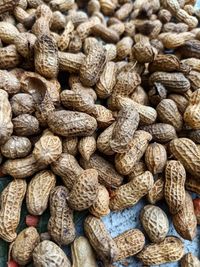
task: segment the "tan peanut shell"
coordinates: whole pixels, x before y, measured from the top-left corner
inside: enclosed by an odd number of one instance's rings
[[[136,204],[142,197],[146,195],[153,185],[153,178],[152,174],[148,171],[147,171],[142,174],[134,178],[129,182],[128,183],[121,186],[119,188],[112,192],[110,200],[110,209],[113,211],[119,211],[132,206]]]
[[[63,153],[67,153],[72,155],[75,156],[76,156],[76,155],[78,151],[78,137],[65,137],[67,138],[63,138],[62,143],[62,149]]]
[[[63,250],[57,245],[51,241],[47,240],[45,240],[40,243],[36,247],[33,252],[33,258],[34,266],[38,267],[45,266],[49,266],[51,265],[55,267],[71,267],[71,264],[69,260]]]
[[[115,122],[108,127],[98,136],[97,141],[97,149],[102,153],[106,155],[112,155],[116,153],[112,150],[112,149],[110,145],[110,142],[112,138],[113,131],[115,126]]]
[[[18,93],[20,94],[16,94],[11,98],[10,102],[13,114],[16,116],[23,114],[32,114],[35,110],[33,97],[31,95],[23,93]]]
[[[184,113],[184,120],[187,124],[188,125],[193,129],[200,129],[200,119],[199,115],[200,103],[200,89],[198,89],[191,95],[189,100],[189,104],[186,109]]]
[[[153,62],[149,64],[149,68],[148,68],[151,73],[153,72],[162,71],[170,72],[177,71],[179,68],[180,70],[180,62],[178,58],[174,55],[168,54],[170,55],[164,55],[160,54],[156,56]]]
[[[84,229],[85,233],[89,240],[89,241],[96,253],[99,258],[106,262],[110,262],[114,261],[117,256],[118,256],[119,250],[115,242],[112,238],[109,233],[106,229],[104,224],[100,219],[90,215],[85,220],[84,225]]]
[[[188,254],[185,254],[183,258],[181,260],[181,267],[196,267],[200,266],[200,261],[196,256],[191,253],[186,253]]]
[[[34,47],[35,55],[34,59],[36,71],[43,76],[47,78],[54,78],[57,76],[58,70],[58,56],[57,47],[55,43],[51,37],[47,35],[41,35],[37,40]]]
[[[51,237],[59,246],[63,245],[67,245],[73,241],[75,237],[75,227],[73,221],[73,211],[69,208],[67,203],[67,199],[69,195],[69,192],[67,188],[63,186],[57,186],[51,191],[50,198],[50,213],[51,215],[48,224],[48,231]]]
[[[40,139],[36,142],[32,153],[36,160],[37,160],[38,164],[44,164],[46,165],[51,164],[51,163],[56,161],[60,156],[62,152],[62,143],[59,137],[53,134],[52,132],[48,131],[44,131],[43,134]]]
[[[32,254],[35,247],[39,244],[40,240],[40,238],[36,228],[32,227],[27,227],[29,228],[26,228],[19,233],[12,247],[12,257],[14,261],[21,265],[25,265],[29,263],[32,259]]]
[[[8,93],[5,91],[1,89],[0,90],[0,129],[0,143],[1,145],[5,143],[10,137],[13,131],[13,125],[11,119],[12,115],[11,111],[11,107],[8,98]]]
[[[1,0],[0,5],[0,14],[4,13],[8,11],[13,10],[13,9],[17,3],[19,1],[15,0]]]
[[[167,161],[167,154],[166,150],[164,146],[158,143],[154,142],[154,143],[149,144],[145,152],[145,162],[148,169],[150,171],[154,174],[162,173]]]
[[[142,160],[140,161],[135,163],[135,164],[132,169],[131,173],[129,174],[127,178],[128,178],[128,181],[130,181],[137,176],[138,176],[144,173],[147,169],[147,168],[144,162]]]
[[[184,245],[182,241],[177,237],[171,236],[169,236],[165,238],[165,240],[158,244],[156,244],[152,243],[144,247],[144,249],[137,255],[138,259],[142,261],[143,264],[148,265],[157,265],[161,264],[174,262],[180,260],[182,257],[184,253]]]
[[[187,138],[179,138],[172,140],[170,143],[170,150],[174,157],[181,162],[187,171],[193,175],[200,177],[200,153],[198,148],[195,143],[191,140]]]
[[[99,79],[105,63],[106,58],[106,54],[105,50],[101,44],[99,43],[97,43],[90,47],[88,54],[80,69],[80,77],[81,81],[84,85],[91,86],[95,85],[96,83]]]
[[[21,114],[13,119],[12,121],[14,128],[14,132],[19,136],[28,136],[36,134],[39,132],[39,121],[33,116],[29,114]]]
[[[197,194],[200,194],[200,181],[195,178],[197,177],[188,177],[190,178],[186,179],[186,181],[185,185],[186,189],[193,192]]]
[[[95,112],[96,110],[95,118],[97,122],[99,128],[105,128],[107,127],[114,122],[115,119],[114,118],[111,110],[102,105],[98,104],[95,104]]]
[[[156,123],[154,124],[141,127],[141,129],[147,132],[152,135],[152,138],[155,142],[164,143],[168,142],[175,138],[177,138],[176,131],[174,127],[172,125],[164,123]]]
[[[30,152],[31,150],[31,144],[30,140],[26,137],[11,136],[5,144],[1,146],[1,152],[3,156],[13,159],[26,157]]]
[[[156,55],[155,51],[156,51],[150,43],[146,43],[141,41],[142,42],[137,42],[133,47],[132,54],[133,52],[133,56],[138,62],[143,63],[148,63],[153,61]]]
[[[169,222],[167,216],[164,212],[163,210],[156,206],[152,205],[146,205],[142,210],[140,214],[140,218],[144,229],[151,241],[151,242],[155,243],[159,243],[163,241],[166,237],[169,230]]]
[[[176,94],[172,94],[168,95],[168,98],[174,101],[175,102],[178,109],[181,114],[183,114],[185,111],[188,105],[188,101],[187,98],[182,95]]]
[[[74,210],[84,210],[88,208],[92,205],[96,198],[98,193],[98,172],[94,169],[88,169],[84,171],[77,177],[76,182],[73,186],[71,191],[70,192],[68,200],[69,206]]]
[[[186,172],[184,167],[181,163],[180,161],[171,160],[167,162],[165,172],[165,186],[164,191],[165,199],[169,207],[171,213],[174,214],[178,213],[184,207],[185,199],[185,188]]]
[[[46,167],[46,165],[38,165],[36,160],[34,156],[32,155],[30,155],[24,158],[14,159],[9,159],[6,161],[5,162],[2,167],[2,170],[4,174],[8,174],[15,178],[16,179],[20,178],[18,179],[26,178],[32,175],[36,172]]]
[[[143,234],[140,230],[136,229],[132,229],[127,231],[126,231],[123,233],[114,238],[114,240],[119,250],[119,254],[118,255],[115,259],[115,261],[118,261],[134,255],[136,254],[142,250],[145,244],[145,238]]]
[[[107,62],[99,79],[99,80],[96,85],[96,92],[98,96],[98,97],[103,99],[109,97],[112,93],[113,88],[116,82],[116,76],[117,68],[115,63],[111,61],[112,62]]]
[[[52,132],[59,135],[66,137],[75,136],[87,136],[93,134],[97,127],[97,123],[95,119],[86,113],[78,112],[63,110],[58,110],[60,111],[55,111],[49,115],[48,120],[48,124]]]
[[[89,161],[89,160],[91,156],[96,150],[96,140],[94,135],[90,136],[82,137],[79,142],[78,147],[79,152],[83,158],[84,160]]]
[[[72,261],[73,263],[72,267],[97,267],[97,265],[95,257],[94,252],[87,238],[83,236],[80,236],[76,238],[71,246],[72,256]]]
[[[100,217],[108,215],[110,213],[109,204],[109,199],[110,199],[108,190],[103,185],[99,185],[98,187],[98,191],[97,196],[92,205],[89,209],[90,213],[95,216],[98,217]]]
[[[158,177],[158,178],[154,183],[152,187],[148,193],[147,195],[147,199],[150,204],[156,204],[158,201],[163,199],[164,197],[164,181],[163,177]]]
[[[144,131],[139,130],[137,131],[136,131],[131,142],[130,147],[126,152],[119,154],[116,155],[115,160],[115,166],[117,170],[120,174],[127,175],[131,173],[132,169],[136,162],[140,160],[144,154],[149,142],[152,138],[151,134],[148,133]]]
[[[98,177],[99,183],[104,185],[109,188],[114,188],[120,186],[123,180],[123,176],[122,176],[117,172],[112,164],[108,161],[102,157],[97,154],[93,154],[90,158],[89,162],[82,159],[81,160],[81,165],[85,168],[83,169],[93,168],[97,170],[98,172]]]
[[[77,177],[83,172],[83,170],[78,163],[75,157],[71,155],[66,153],[62,153],[60,157],[54,162],[51,164],[51,168],[54,173],[62,178],[64,184],[67,188],[71,190],[75,182]]]
[[[137,103],[143,105],[148,105],[149,101],[148,96],[146,92],[141,86],[137,86],[137,87],[134,91],[130,96],[131,99]]]
[[[25,180],[17,179],[19,180],[14,180],[7,185],[4,189],[1,194],[1,200],[0,221],[0,237],[7,242],[11,242],[14,241],[17,236],[16,231],[17,228],[20,221],[21,207],[26,191],[27,185]]]
[[[190,240],[190,241],[194,239],[197,233],[197,221],[192,200],[192,199],[189,193],[186,192],[185,199],[185,201],[181,210],[177,213],[173,215],[173,224],[176,230],[180,235],[182,237],[185,239]]]
[[[45,170],[38,173],[32,178],[28,186],[27,191],[26,198],[26,202],[27,208],[29,212],[30,213],[34,215],[40,215],[46,210],[48,203],[49,196],[51,191],[55,186],[56,182],[56,178],[54,174],[50,171]]]
[[[85,59],[85,55],[82,53],[81,52],[76,54],[68,52],[60,52],[59,50],[58,55],[59,69],[63,71],[66,71],[72,73],[77,73],[82,65]]]
[[[112,137],[110,141],[110,145],[111,149],[115,152],[120,153],[126,152],[129,148],[130,144],[135,132],[138,127],[139,121],[139,115],[136,109],[132,106],[127,105],[123,107],[122,107],[118,113],[115,126],[112,133]]]
[[[0,68],[3,69],[8,69],[17,67],[20,62],[21,62],[21,58],[17,50],[15,45],[9,45],[7,46],[2,48],[1,46],[0,51]]]
[[[171,125],[177,130],[175,131],[180,131],[182,128],[183,124],[183,120],[181,115],[178,110],[176,103],[173,100],[169,99],[163,99],[158,105],[156,108],[157,114],[158,112],[158,117],[161,122],[170,124]]]
[[[6,70],[0,70],[0,77],[1,89],[5,90],[8,94],[15,94],[19,92],[20,90],[20,82],[14,73],[10,72],[9,72]],[[12,105],[10,102],[11,106],[12,108]]]

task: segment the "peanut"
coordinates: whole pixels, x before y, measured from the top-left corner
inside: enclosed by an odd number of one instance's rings
[[[198,258],[191,253],[186,253],[188,254],[185,254],[183,258],[181,260],[181,267],[190,267],[188,266],[198,267],[200,264],[200,262]]]
[[[152,187],[149,192],[148,191],[147,198],[148,202],[152,204],[156,204],[158,201],[163,199],[164,197],[164,179],[162,177],[158,177],[158,178],[154,183]]]
[[[78,151],[78,137],[67,137],[63,139],[62,142],[62,149],[63,153],[67,153],[72,155],[75,156],[76,156],[76,155]]]
[[[82,137],[79,142],[78,147],[79,152],[83,158],[84,160],[89,161],[91,156],[92,156],[92,155],[96,150],[96,142],[95,137],[93,134],[92,136]]]
[[[184,113],[184,121],[193,129],[199,129],[200,127],[199,108],[200,110],[200,90],[198,89],[191,95],[189,100],[189,104],[186,109]]]

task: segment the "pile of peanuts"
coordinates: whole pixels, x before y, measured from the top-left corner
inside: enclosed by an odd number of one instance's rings
[[[135,256],[145,267],[180,261],[182,267],[200,267],[200,262],[196,255],[184,252],[184,239],[192,241],[197,235],[197,224],[200,224],[200,198],[192,199],[191,191],[200,196],[200,30],[197,26],[200,18],[200,11],[194,8],[196,0],[4,0],[0,0],[0,177],[10,176],[11,180],[1,193],[0,202],[0,237],[10,244],[8,259],[8,267],[24,266],[32,261],[35,267],[96,267],[99,261],[106,267],[120,261],[126,263],[126,257]],[[119,212],[135,205],[143,198],[145,205],[140,212],[141,229],[131,229],[113,238],[102,221],[102,217],[114,212]],[[84,222],[84,236],[77,236],[73,218],[74,211],[79,212],[87,209],[87,216]],[[40,233],[37,227],[37,221],[47,209],[51,212],[47,226],[48,232]],[[23,201],[25,203],[29,214],[27,218],[27,228],[18,233]],[[178,236],[169,236],[169,219],[172,221]],[[60,247],[70,245],[72,257],[68,257]],[[169,216],[158,206],[165,202]]]

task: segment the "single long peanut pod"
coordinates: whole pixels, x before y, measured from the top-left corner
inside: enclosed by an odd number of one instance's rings
[[[31,151],[31,143],[29,139],[25,137],[13,136],[11,136],[11,137],[5,144],[1,146],[1,152],[3,156],[13,159],[26,157]]]
[[[44,240],[34,249],[33,254],[33,258],[34,266],[37,267],[45,266],[60,267],[71,267],[71,264],[68,258],[62,249],[57,245],[51,241],[47,240]]]
[[[144,229],[145,231],[148,235],[152,243],[159,243],[163,241],[166,237],[169,230],[169,222],[167,216],[164,212],[163,210],[156,206],[152,205],[146,205],[142,210],[140,214],[140,218]]]
[[[145,196],[152,187],[154,182],[152,174],[148,171],[147,171],[142,174],[134,178],[129,182],[128,183],[121,186],[119,188],[112,192],[110,202],[110,209],[113,211],[119,211],[129,207],[131,207],[137,203],[143,196]]]
[[[195,143],[191,140],[187,138],[179,138],[172,140],[170,143],[170,150],[174,157],[181,162],[187,171],[193,175],[200,177],[200,152],[198,148]]]
[[[95,119],[86,113],[78,112],[63,110],[58,110],[60,111],[55,111],[49,114],[48,120],[48,124],[53,133],[66,137],[67,137],[74,136],[72,137],[79,136],[88,136],[93,134],[97,127],[97,123]]]
[[[96,114],[95,104],[94,101],[93,97],[85,92],[77,90],[63,90],[60,95],[62,104],[68,109],[86,113],[90,115],[92,115]]]
[[[88,240],[88,239],[83,236],[81,236],[76,238],[71,246],[72,256],[72,260],[73,264],[72,267],[97,267],[97,265],[94,253],[92,248]]]
[[[180,210],[174,215],[173,216],[173,224],[177,232],[185,239],[190,240],[190,241],[194,239],[197,233],[197,219],[194,210],[193,202],[191,197],[189,193],[186,192],[185,199],[185,201],[181,210]]]
[[[19,233],[12,247],[11,254],[14,261],[21,265],[25,265],[29,263],[32,259],[32,255],[34,248],[38,245],[40,241],[40,237],[35,227],[29,227],[27,228],[26,228]]]
[[[122,176],[118,173],[117,172],[112,164],[102,157],[96,154],[93,154],[90,158],[89,162],[82,159],[81,158],[81,163],[85,169],[92,168],[96,169],[98,172],[98,176],[99,182],[109,188],[114,188],[120,186],[123,180],[123,176]]]
[[[48,224],[48,231],[51,237],[59,246],[63,245],[67,245],[74,241],[75,235],[75,227],[73,221],[73,212],[68,206],[67,199],[69,195],[69,192],[67,188],[63,186],[57,186],[51,191],[50,198],[50,213],[51,215]]]
[[[158,177],[158,179],[154,182],[153,186],[150,190],[147,195],[147,199],[150,204],[156,204],[158,201],[163,199],[164,197],[164,183],[165,185],[163,177]]]
[[[169,99],[163,99],[158,105],[156,108],[157,114],[158,112],[158,117],[161,122],[170,124],[171,125],[177,130],[175,131],[181,131],[183,126],[183,120],[181,115],[178,110],[176,103],[173,100]]]
[[[145,162],[149,171],[151,171],[153,175],[154,174],[162,173],[167,161],[167,154],[166,150],[164,146],[158,143],[155,142],[151,144],[150,143],[146,150],[145,155]]]
[[[136,162],[140,160],[144,154],[149,142],[150,142],[152,138],[151,134],[148,133],[144,131],[139,130],[137,131],[136,131],[131,142],[129,150],[128,149],[125,153],[117,154],[115,158],[115,166],[117,170],[120,174],[127,175],[131,173],[132,169]]]
[[[78,210],[79,211],[84,210],[88,208],[92,205],[96,198],[98,193],[98,172],[94,169],[88,169],[84,171],[77,177],[76,182],[73,186],[68,199],[69,206],[74,210]]]
[[[191,253],[186,253],[188,254],[185,254],[183,258],[181,260],[181,267],[196,267],[200,266],[200,260],[195,256]]]
[[[145,237],[141,231],[137,229],[132,229],[127,231],[126,231],[123,233],[114,238],[114,240],[118,248],[119,252],[118,256],[113,260],[115,261],[119,261],[136,254],[142,250],[145,244]]]
[[[2,192],[1,194],[1,198],[0,223],[0,237],[7,242],[11,242],[14,241],[17,236],[16,231],[17,228],[20,221],[21,207],[26,191],[27,185],[25,180],[17,179],[19,180],[14,180],[8,184]]]
[[[79,142],[78,147],[79,152],[83,158],[84,160],[89,161],[89,160],[91,156],[96,150],[96,140],[94,135],[91,136],[83,137],[82,137]]]
[[[60,157],[54,162],[51,164],[51,168],[54,173],[59,176],[60,176],[63,181],[64,185],[70,190],[71,190],[77,178],[83,171],[83,170],[78,163],[75,157],[72,155],[66,153],[62,153]]]
[[[98,136],[97,143],[97,149],[102,153],[106,155],[112,155],[116,153],[112,150],[112,149],[110,145],[110,142],[112,138],[113,131],[115,126],[115,122],[108,127]]]
[[[148,265],[156,265],[178,261],[181,259],[184,254],[184,245],[182,241],[177,237],[172,236],[168,236],[165,240],[158,244],[153,243],[146,246],[144,248],[137,256],[139,260],[141,260],[143,264]]]
[[[153,62],[150,63],[148,68],[151,73],[159,71],[170,72],[176,71],[180,69],[180,64],[181,66],[180,60],[175,55],[167,54],[160,54],[156,56]]]
[[[8,174],[15,178],[16,179],[22,179],[31,176],[38,171],[43,169],[46,168],[46,165],[38,164],[34,156],[32,155],[30,155],[24,158],[14,159],[10,159],[6,161],[5,162],[3,165],[2,170],[4,174]]]
[[[67,153],[72,155],[75,156],[76,156],[76,155],[78,151],[78,137],[65,137],[67,138],[63,138],[62,143],[62,149],[63,153]]]
[[[96,37],[97,37],[101,38],[104,42],[109,43],[117,43],[119,40],[119,35],[116,31],[111,28],[107,27],[102,23],[95,24],[91,29],[91,33]]]
[[[79,72],[80,68],[85,60],[85,55],[82,53],[73,54],[75,53],[60,52],[60,50],[58,53],[59,69],[63,71],[66,71],[71,73],[75,73]]]
[[[115,62],[107,62],[101,75],[99,79],[99,80],[96,85],[96,89],[95,90],[98,96],[98,97],[103,99],[108,97],[112,94],[113,88],[116,82],[116,78],[117,68]]]
[[[56,161],[60,156],[62,152],[62,143],[59,137],[54,135],[52,132],[48,131],[44,131],[43,134],[39,140],[35,144],[35,146],[32,153],[36,160],[37,160],[38,164],[44,164],[46,165],[51,164],[51,163]]]
[[[85,233],[89,240],[98,257],[104,261],[105,262],[111,262],[115,260],[115,259],[118,255],[119,251],[115,242],[112,238],[109,233],[106,229],[104,223],[99,219],[93,216],[89,216],[85,219],[84,226]]]
[[[144,126],[141,127],[141,129],[147,132],[152,135],[152,138],[155,142],[164,143],[168,142],[175,138],[177,138],[176,131],[174,127],[172,125],[164,123],[155,123],[155,124]]]
[[[107,189],[103,185],[99,185],[98,187],[98,191],[97,196],[92,205],[89,209],[90,213],[95,216],[98,217],[100,217],[108,215],[110,213],[109,204],[109,193]]]
[[[106,59],[106,52],[102,45],[99,43],[97,43],[90,47],[88,54],[80,69],[80,79],[83,84],[87,86],[92,86],[96,84],[99,79],[105,63]]]
[[[34,61],[35,63],[35,68],[38,73],[47,78],[56,78],[56,77],[58,73],[58,52],[57,47],[54,41],[50,36],[46,35],[41,35],[37,40],[34,47],[35,55]]]
[[[27,208],[30,213],[34,215],[40,215],[46,210],[48,203],[49,196],[51,191],[55,186],[56,182],[56,178],[54,174],[50,171],[45,170],[38,173],[32,178],[28,186],[27,191],[26,198],[26,202]]]
[[[182,165],[180,161],[171,160],[167,162],[167,163],[165,171],[165,190],[164,188],[165,199],[169,207],[171,213],[174,214],[178,213],[184,206],[185,200],[185,188],[186,172],[183,165]]]
[[[0,90],[0,143],[1,145],[5,143],[10,137],[13,131],[13,125],[11,121],[12,115],[11,111],[11,107],[8,98],[8,93],[5,91],[1,89]]]
[[[133,138],[135,132],[138,127],[139,123],[139,115],[137,111],[133,106],[127,105],[123,107],[122,107],[118,114],[114,128],[112,134],[112,138],[110,142],[110,146],[113,151],[118,153],[122,153],[126,152],[129,148],[131,141]]]

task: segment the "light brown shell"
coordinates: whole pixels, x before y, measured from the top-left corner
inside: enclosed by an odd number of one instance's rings
[[[198,177],[200,177],[200,152],[198,148],[195,143],[191,140],[187,138],[179,138],[172,140],[170,143],[170,150],[174,157],[182,163],[185,168],[189,173]]]
[[[84,171],[77,177],[76,182],[73,186],[71,191],[70,192],[68,200],[69,206],[74,210],[78,210],[78,211],[87,209],[91,206],[97,197],[98,191],[98,174],[97,170],[93,169],[88,169]]]
[[[79,142],[78,147],[79,152],[83,158],[84,160],[89,161],[89,160],[91,156],[96,150],[96,140],[94,135],[91,136],[83,137],[82,137]]]
[[[186,192],[185,199],[185,201],[181,210],[177,213],[173,215],[173,224],[177,232],[185,239],[190,240],[190,241],[194,239],[197,233],[197,219],[194,210],[192,199],[189,193]]]
[[[0,223],[0,237],[7,242],[10,242],[14,241],[17,236],[16,230],[20,221],[21,207],[26,191],[27,185],[25,180],[17,179],[18,180],[14,180],[7,185],[4,189],[1,194],[1,198]]]
[[[27,137],[11,136],[7,142],[3,145],[1,147],[1,152],[3,156],[13,159],[26,157],[30,152],[32,146],[30,141]]]
[[[177,237],[171,236],[169,236],[165,238],[165,240],[158,244],[156,244],[152,243],[144,247],[144,248],[137,256],[142,262],[143,264],[148,265],[157,265],[161,264],[174,262],[180,260],[184,254],[184,245],[182,241]]]
[[[184,120],[187,124],[188,125],[193,129],[200,129],[200,119],[199,115],[200,105],[200,90],[198,89],[191,95],[189,100],[189,104],[186,109],[184,115]]]
[[[185,254],[183,258],[181,260],[181,267],[196,267],[200,266],[200,260],[195,256],[191,253],[186,253],[188,254]]]
[[[27,191],[26,198],[26,202],[27,208],[29,212],[30,213],[34,215],[40,215],[46,210],[48,203],[49,196],[51,191],[55,186],[56,182],[56,178],[54,174],[50,171],[45,170],[38,173],[32,178],[28,186]]]
[[[184,206],[185,200],[185,188],[186,172],[183,165],[182,165],[180,161],[171,160],[167,162],[167,163],[165,171],[165,186],[164,191],[165,199],[169,207],[171,213],[174,214],[178,213]]]
[[[115,261],[118,261],[134,255],[141,251],[143,248],[145,244],[145,237],[141,231],[137,229],[133,229],[126,231],[123,233],[114,238],[114,240],[119,250],[119,254],[118,255],[115,259]]]
[[[12,257],[14,261],[21,265],[25,265],[29,263],[32,259],[32,253],[35,247],[39,244],[40,240],[40,237],[37,231],[34,227],[29,227],[27,228],[26,228],[19,233],[12,247]]]
[[[67,199],[69,195],[69,192],[67,188],[63,186],[57,186],[51,191],[50,200],[50,210],[51,216],[48,223],[48,231],[51,237],[59,246],[63,245],[67,245],[69,244],[74,240],[75,236],[75,227],[73,221],[73,212],[68,206]]]
[[[14,132],[19,136],[28,136],[36,134],[39,132],[39,121],[33,116],[29,114],[22,114],[16,117],[12,120],[14,128]]]
[[[152,205],[146,205],[142,210],[140,214],[140,218],[144,229],[151,241],[151,242],[155,243],[159,243],[163,241],[166,237],[169,230],[169,222],[167,216],[164,212],[163,210],[156,206]]]
[[[15,94],[19,92],[20,90],[20,83],[18,79],[15,74],[6,70],[0,70],[0,77],[1,89],[5,90],[8,94]],[[13,105],[10,102],[11,106]]]
[[[83,161],[85,160],[81,159],[81,164],[85,169],[92,168],[96,169],[98,172],[98,176],[99,182],[109,188],[114,188],[120,186],[123,180],[123,176],[119,175],[112,164],[102,157],[97,154],[93,154],[90,158],[90,160],[88,161]]]
[[[71,155],[66,153],[62,153],[60,157],[56,161],[51,164],[51,168],[54,173],[59,176],[60,176],[63,181],[64,185],[70,190],[71,190],[77,178],[83,171],[83,170],[78,163],[75,157]]]
[[[95,251],[98,257],[104,261],[105,262],[112,262],[118,255],[119,251],[115,242],[112,238],[109,233],[106,229],[104,223],[99,219],[95,217],[90,215],[85,219],[84,226],[85,233],[88,238],[90,243]]]
[[[165,184],[164,180],[162,176],[159,176],[157,180],[154,182],[153,186],[149,192],[148,191],[147,198],[148,202],[152,204],[156,204],[156,203],[164,198],[164,184]]]
[[[53,134],[52,132],[48,131],[44,131],[43,134],[40,139],[36,142],[32,153],[36,160],[37,160],[38,164],[43,164],[47,165],[53,163],[51,162],[55,162],[60,156],[62,152],[62,143],[59,137]]]
[[[72,155],[75,156],[76,156],[76,155],[78,152],[78,137],[65,137],[67,138],[63,138],[62,141],[62,149],[63,153],[67,153]]]
[[[115,126],[115,122],[108,127],[98,136],[97,141],[97,149],[102,153],[106,155],[114,155],[115,153],[111,148],[110,146],[110,142],[112,138],[112,136],[113,130]]]
[[[16,116],[23,114],[32,114],[35,110],[33,97],[31,95],[23,93],[20,93],[15,95],[11,98],[10,102],[13,114]]]
[[[92,205],[89,209],[90,213],[95,216],[98,217],[100,217],[108,215],[110,213],[109,204],[109,199],[110,199],[108,190],[103,185],[99,185],[98,187],[98,191],[97,196]]]
[[[50,114],[49,115],[48,120],[48,124],[52,132],[54,132],[54,133],[65,137],[86,136],[92,135],[94,131],[95,131],[97,127],[97,123],[95,119],[86,113],[78,112],[63,110],[58,110],[60,111],[55,111]]]
[[[97,267],[97,265],[94,253],[92,248],[87,238],[83,236],[80,236],[76,238],[71,246],[72,256],[72,260],[73,264],[72,267]]]
[[[1,89],[0,90],[0,143],[1,145],[5,143],[10,137],[13,131],[13,125],[11,121],[12,114],[11,111],[11,107],[8,98],[8,93],[5,91]]]
[[[128,183],[121,186],[117,189],[111,193],[110,204],[110,209],[113,211],[119,211],[132,206],[136,204],[143,196],[145,196],[152,187],[154,182],[152,174],[148,171],[147,171],[142,174],[134,178],[129,182]]]
[[[138,162],[136,162],[136,163],[133,167],[131,172],[128,176],[127,179],[128,177],[128,181],[130,181],[137,176],[141,175],[142,174],[146,171],[147,171],[147,168],[144,162],[142,160]]]
[[[150,144],[149,145],[146,150],[145,155],[145,162],[148,169],[150,171],[154,174],[162,173],[167,161],[167,154],[166,150],[164,146],[158,143],[155,142]]]
[[[119,154],[116,155],[115,160],[115,166],[117,170],[120,174],[127,175],[131,173],[132,169],[136,162],[140,160],[145,152],[149,142],[152,138],[151,134],[148,133],[144,131],[139,130],[137,131],[136,131],[134,135],[129,149],[127,152]]]
[[[46,241],[43,241],[34,249],[33,254],[33,259],[34,265],[35,267],[48,266],[52,265],[55,267],[71,267],[71,264],[69,260],[63,250],[57,245],[51,241],[47,240],[44,240]]]

